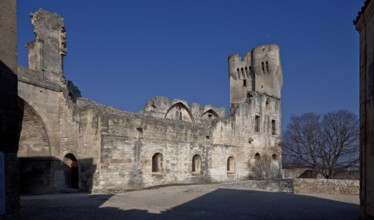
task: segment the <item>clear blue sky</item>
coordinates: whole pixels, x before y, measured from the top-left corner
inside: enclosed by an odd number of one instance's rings
[[[137,112],[142,109],[147,100],[155,96],[166,96],[172,99],[177,98],[186,100],[190,103],[210,104],[229,109],[229,84],[227,58],[231,53],[238,53],[242,56],[254,47],[264,44],[273,43],[280,45],[284,76],[284,84],[282,94],[283,129],[290,115],[308,112],[324,113],[328,111],[343,109],[358,113],[359,95],[359,36],[352,23],[365,0],[315,0],[311,1],[289,0],[160,0],[139,0],[135,1],[115,0],[107,1],[47,0],[18,0],[18,56],[20,65],[27,66],[27,52],[24,44],[34,39],[29,13],[42,8],[52,12],[56,12],[64,17],[68,41],[68,54],[65,58],[65,76],[78,86],[83,96],[102,104],[109,105],[127,111]]]

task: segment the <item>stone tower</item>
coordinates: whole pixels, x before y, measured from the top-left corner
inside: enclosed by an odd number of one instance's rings
[[[252,92],[256,92],[268,95],[268,96],[280,99],[281,95],[281,90],[283,82],[283,74],[280,60],[279,49],[277,45],[271,44],[257,47],[247,53],[243,60],[238,54],[231,55],[229,58],[230,93],[230,104],[237,104],[246,102]]]
[[[280,58],[279,46],[272,44],[255,47],[242,59],[237,53],[228,57],[229,65],[230,91],[230,96],[231,114],[235,114],[240,107],[242,112],[243,110],[250,115],[251,119],[248,123],[251,132],[263,134],[265,139],[267,134],[276,135],[280,136],[281,107],[280,109],[281,92],[283,81],[283,73]]]
[[[240,134],[235,140],[246,149],[248,147],[250,160],[253,161],[253,155],[257,155],[254,161],[249,164],[253,169],[252,174],[258,177],[278,178],[280,176],[281,164],[281,150],[280,146],[281,136],[281,91],[283,83],[283,73],[280,58],[279,46],[272,44],[255,47],[243,59],[237,54],[230,55],[228,59],[229,65],[230,91],[230,113],[236,130],[240,130]],[[262,166],[256,162],[261,156]],[[270,168],[267,167],[270,162]],[[263,172],[267,173],[259,175]]]

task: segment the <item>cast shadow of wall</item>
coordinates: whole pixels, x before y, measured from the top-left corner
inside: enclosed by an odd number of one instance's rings
[[[86,158],[77,160],[78,165],[76,175],[74,168],[69,165],[66,161],[62,161],[54,157],[23,157],[19,159],[20,187],[20,193],[24,195],[29,194],[42,194],[60,192],[91,192],[93,184],[93,175],[96,169],[96,165],[93,164],[93,158]]]
[[[0,59],[0,94],[1,98],[0,107],[0,151],[7,153],[16,153],[18,150],[19,137],[22,123],[22,118],[23,106],[18,104],[18,79],[16,74]]]
[[[270,192],[247,190],[223,189],[218,189],[185,203],[161,212],[162,213],[150,213],[147,208],[159,206],[156,204],[151,204],[145,200],[142,206],[137,209],[126,210],[126,207],[122,207],[124,210],[114,207],[107,207],[114,202],[109,201],[112,197],[109,195],[95,195],[84,197],[64,200],[45,201],[49,206],[43,206],[43,201],[39,200],[37,204],[42,204],[37,207],[31,205],[36,202],[28,201],[23,201],[23,210],[21,214],[24,219],[32,219],[27,216],[32,216],[37,219],[76,219],[78,215],[80,220],[87,219],[196,219],[308,219],[314,220],[319,219],[358,219],[359,213],[359,206],[355,204],[341,202],[314,197],[287,193]],[[122,201],[120,199],[126,200],[126,194],[121,194],[120,197],[114,198],[115,204],[127,204],[132,201]],[[41,215],[38,213],[48,213],[48,215]],[[105,207],[100,207],[106,202]]]

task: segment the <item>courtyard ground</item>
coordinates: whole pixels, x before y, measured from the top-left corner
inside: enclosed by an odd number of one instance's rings
[[[281,192],[273,192],[250,190],[238,184],[212,184],[205,185],[171,186],[107,195],[77,193],[28,196],[21,196],[21,219],[45,220],[76,219],[82,220],[87,219],[187,219],[304,219],[340,219],[359,219],[359,195],[306,194],[296,194]]]

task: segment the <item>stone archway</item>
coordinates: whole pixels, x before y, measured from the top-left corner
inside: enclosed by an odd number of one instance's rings
[[[69,153],[67,154],[66,154],[64,158],[64,162],[67,167],[63,170],[65,170],[65,181],[66,185],[68,188],[79,189],[79,167],[78,162],[76,158],[73,154]]]
[[[23,112],[21,132],[20,134],[19,149],[17,155],[19,159],[20,189],[20,194],[43,193],[53,191],[53,159],[51,156],[51,152],[49,138],[43,121],[37,112],[26,102],[19,97],[19,105],[23,105]]]

